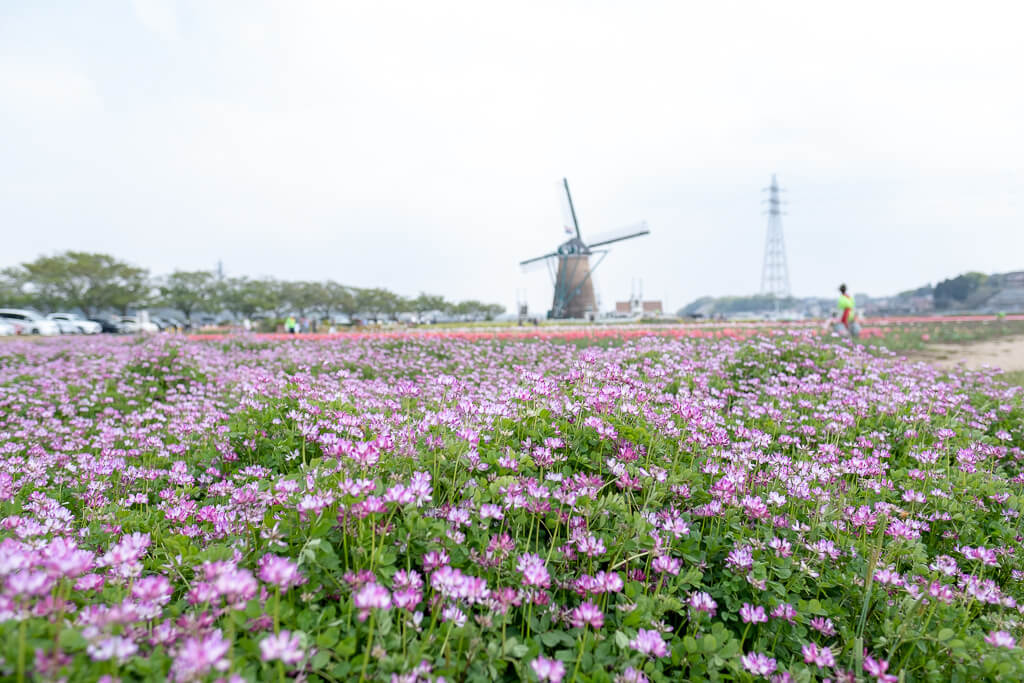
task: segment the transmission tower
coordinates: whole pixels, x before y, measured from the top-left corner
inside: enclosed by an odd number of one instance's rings
[[[779,299],[788,297],[790,293],[790,285],[781,220],[780,201],[779,197],[780,189],[773,173],[771,185],[763,190],[769,191],[769,203],[767,233],[762,273],[761,294],[771,295]]]

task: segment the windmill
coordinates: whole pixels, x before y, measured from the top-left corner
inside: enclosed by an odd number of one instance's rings
[[[583,241],[567,181],[563,178],[563,184],[567,209],[564,230],[570,237],[553,252],[537,257],[521,261],[520,265],[524,267],[543,263],[547,266],[554,285],[552,308],[547,317],[556,319],[583,318],[589,313],[596,313],[597,307],[593,284],[592,274],[608,253],[607,249],[595,249],[617,242],[649,234],[645,221],[604,236],[589,244]],[[597,254],[596,262],[591,265],[591,258]]]

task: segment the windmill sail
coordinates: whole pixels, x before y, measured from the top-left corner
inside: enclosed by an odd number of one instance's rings
[[[563,179],[558,185],[558,189],[562,218],[563,229],[566,235],[579,237],[579,228],[575,210],[568,187],[567,180]]]
[[[645,221],[616,230],[602,233],[596,237],[594,241],[588,243],[588,247],[592,248],[605,245],[651,233]]]

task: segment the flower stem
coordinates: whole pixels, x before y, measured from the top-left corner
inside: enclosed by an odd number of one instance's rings
[[[365,680],[365,676],[371,649],[375,625],[375,614],[371,609],[370,617],[369,630],[365,647],[364,657],[359,681],[361,683]]]
[[[17,679],[18,683],[24,683],[25,677],[25,662],[26,640],[27,618],[23,618],[20,623],[19,632],[18,662],[17,669]]]
[[[580,643],[577,657],[572,678],[573,683],[577,680],[587,633],[586,625],[584,629],[580,639]]]

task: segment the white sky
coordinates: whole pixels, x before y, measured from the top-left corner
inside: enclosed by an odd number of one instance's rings
[[[841,279],[857,292],[883,295],[974,269],[991,272],[1024,269],[1024,112],[1022,11],[1016,2],[590,2],[386,1],[179,2],[156,0],[38,3],[5,1],[0,8],[0,267],[66,248],[108,252],[156,272],[213,267],[222,258],[228,273],[315,279],[500,302],[512,309],[520,290],[538,313],[550,306],[550,282],[544,271],[521,273],[517,261],[550,251],[563,239],[556,183],[568,176],[585,237],[646,219],[653,235],[617,245],[595,275],[604,308],[628,296],[632,278],[643,278],[645,297],[663,299],[672,311],[698,296],[753,293],[759,288],[765,229],[760,190],[777,172],[789,203],[783,223],[794,294],[830,296]]]

